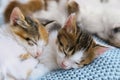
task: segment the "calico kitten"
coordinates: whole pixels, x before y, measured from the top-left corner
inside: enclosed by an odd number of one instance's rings
[[[64,69],[77,68],[84,66],[85,64],[89,64],[90,63],[101,53],[102,53],[108,49],[109,48],[100,45],[95,42],[91,34],[81,29],[76,23],[76,16],[75,14],[71,14],[63,28],[59,30],[57,37],[57,49],[58,47],[57,54],[57,62],[60,67]]]
[[[10,24],[7,24],[0,27],[0,80],[8,80],[12,79],[17,80],[26,80],[29,76],[32,71],[33,70],[34,70],[39,61],[34,58],[40,57],[41,54],[42,56],[42,51],[44,51],[44,47],[47,45],[48,41],[48,34],[46,30],[41,23],[37,21],[37,20],[30,17],[25,17],[22,13],[20,9],[16,7],[17,8],[14,8],[11,14],[10,19]],[[28,55],[29,54],[33,55],[32,56]],[[26,54],[27,53],[27,56]]]
[[[14,37],[21,45],[25,47],[26,50],[32,54],[35,54],[33,55],[35,58],[35,55],[40,55],[42,52],[45,45],[47,44],[48,40],[48,34],[46,30],[43,25],[38,22],[37,20],[30,17],[24,17],[21,11],[17,8],[15,8],[12,13],[10,17],[10,22],[11,20],[10,24],[11,22],[10,28],[12,33]]]

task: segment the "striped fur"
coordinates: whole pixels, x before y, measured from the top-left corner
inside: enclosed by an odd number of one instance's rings
[[[25,17],[22,13],[19,8],[16,7],[12,12],[10,17],[10,21],[11,25],[10,28],[13,34],[19,43],[25,47],[28,51],[30,53],[35,57],[36,57],[36,56],[41,54],[44,46],[48,43],[48,33],[46,29],[44,27],[38,20],[31,17]]]
[[[96,49],[99,49],[103,47],[101,46],[96,44],[91,34],[86,31],[81,29],[80,26],[76,25],[76,20],[75,15],[72,14],[67,21],[63,28],[59,30],[57,37],[58,54],[59,58],[58,63],[61,67],[65,69],[74,68],[83,66],[83,65],[91,63],[96,57],[97,53],[96,52],[98,51],[99,54],[99,51]]]

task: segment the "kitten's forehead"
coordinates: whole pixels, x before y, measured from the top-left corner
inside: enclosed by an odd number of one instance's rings
[[[83,31],[78,28],[80,30],[77,30],[77,33],[74,33],[70,34],[72,33],[68,33],[63,29],[62,28],[60,32],[59,30],[58,37],[58,42],[61,44],[58,44],[62,47],[64,47],[65,51],[67,48],[67,54],[70,55],[74,55],[75,53],[75,52],[83,50],[88,51],[89,48],[90,50],[90,46],[94,45],[91,43],[94,43],[93,39],[91,35],[92,34],[86,33],[88,32]],[[63,46],[60,45],[63,44]]]
[[[75,36],[76,37],[74,34],[70,34],[65,31],[65,29],[61,29],[58,34],[58,39],[59,39],[63,42],[67,43],[68,44],[74,44],[75,40]]]
[[[28,28],[26,30],[29,35],[33,37],[38,36],[40,36],[39,30],[38,27],[39,29],[39,24],[33,19],[30,17],[25,17],[25,20],[29,26],[27,26]]]
[[[28,16],[26,16],[25,19],[28,24],[32,27],[37,28],[38,27],[38,23],[35,21],[36,20]]]

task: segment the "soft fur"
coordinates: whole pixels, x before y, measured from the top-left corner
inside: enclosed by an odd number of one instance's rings
[[[49,29],[48,31],[46,30],[51,28],[50,27],[46,29],[45,28],[38,20],[30,17],[25,17],[22,13],[20,9],[16,7],[13,10],[10,17],[10,25],[5,25],[2,27],[1,28],[1,36],[0,34],[1,40],[1,48],[0,46],[1,52],[1,56],[0,60],[1,64],[0,65],[1,73],[0,78],[3,79],[9,79],[9,78],[21,80],[27,79],[31,79],[34,80],[50,71],[61,68],[65,69],[78,68],[82,67],[84,64],[88,64],[92,62],[96,57],[96,55],[107,50],[107,48],[96,44],[88,33],[81,31],[80,30],[76,23],[76,16],[75,14],[71,14],[69,18],[66,21],[66,22],[63,27],[59,32],[55,30],[56,31],[50,31],[49,35],[48,36]],[[74,42],[72,43],[80,43],[78,44],[74,44],[67,46],[70,42],[69,43],[70,40]],[[64,35],[69,36],[71,36],[71,38],[64,38]],[[75,49],[74,53],[71,47],[74,45]],[[89,37],[90,41],[86,40],[86,37],[87,36]],[[79,35],[78,36],[79,32],[81,34],[87,35],[85,36]],[[46,28],[47,27],[52,25],[46,24]],[[85,40],[86,44],[87,45],[82,44]],[[3,49],[7,47],[8,51]],[[71,54],[68,50],[72,51],[72,53]],[[53,22],[53,27],[57,26],[56,25],[55,26]],[[60,42],[62,42],[62,47],[60,43]],[[60,50],[60,49],[64,49],[65,50]],[[27,55],[25,54],[28,53]],[[87,51],[86,49],[87,47]],[[66,58],[65,56],[66,54]]]
[[[41,51],[44,51],[44,47],[47,45],[48,41],[48,34],[46,30],[41,23],[40,24],[37,20],[30,17],[25,17],[22,13],[20,9],[16,7],[17,8],[14,8],[11,14],[10,19],[10,24],[2,25],[0,29],[0,63],[0,68],[1,74],[0,76],[1,80],[10,80],[10,78],[16,79],[19,80],[25,80],[29,77],[30,73],[34,70],[39,61],[34,58],[36,58],[40,56],[43,52]]]
[[[80,25],[84,25],[83,26],[82,28],[94,34],[95,34],[101,38],[105,40],[112,45],[119,47],[120,47],[120,29],[119,25],[120,21],[120,14],[119,7],[120,9],[119,3],[120,1],[118,0],[76,0],[76,1],[79,5],[80,9],[79,7],[80,11],[78,17],[78,21],[82,21],[80,23]]]
[[[53,1],[49,1],[47,7],[48,7],[47,10],[41,10],[34,14],[35,17],[43,18],[51,20],[55,20],[63,26],[68,15],[74,12],[77,13],[78,17],[77,21],[79,25],[82,25],[82,28],[93,34],[97,34],[96,35],[110,44],[117,47],[120,47],[120,29],[119,25],[120,21],[119,18],[120,14],[119,7],[120,9],[119,3],[120,1],[118,0],[60,0],[59,2]]]
[[[96,55],[100,54],[102,50],[103,52],[107,50],[107,46],[106,48],[97,44],[96,43],[93,38],[92,35],[87,32],[82,30],[79,26],[76,25],[76,18],[75,14],[71,14],[71,15],[68,19],[63,28],[58,32],[57,39],[57,50],[58,48],[57,52],[58,54],[57,61],[59,66],[65,69],[76,68],[78,68],[90,63],[96,58]]]
[[[40,58],[37,58],[42,64],[37,65],[37,67],[31,74],[30,79],[34,80],[52,70],[58,69],[60,68],[64,69],[79,68],[83,67],[86,64],[88,64],[92,62],[97,56],[98,55],[100,55],[100,53],[104,53],[108,48],[103,46],[98,45],[93,41],[92,37],[88,33],[79,31],[79,29],[77,29],[75,14],[72,14],[68,19],[65,24],[64,27],[57,32],[58,31],[53,31],[49,36],[49,40],[48,44],[46,48],[46,50],[44,50],[43,55],[40,56]],[[86,36],[85,35],[89,36],[89,40],[86,40]],[[84,38],[81,34],[80,36],[78,34],[80,33],[84,35]],[[78,44],[75,43],[79,42],[78,43]],[[78,38],[80,37],[80,39]],[[74,49],[75,48],[77,49]]]

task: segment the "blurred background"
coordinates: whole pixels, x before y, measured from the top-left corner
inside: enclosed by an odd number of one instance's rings
[[[4,23],[3,13],[6,7],[11,1],[16,1],[14,0],[0,0],[0,25]],[[30,0],[15,0],[20,2],[22,3],[25,3],[29,1]]]
[[[0,25],[4,23],[4,21],[3,14],[4,10],[9,2],[13,0],[0,0]]]

